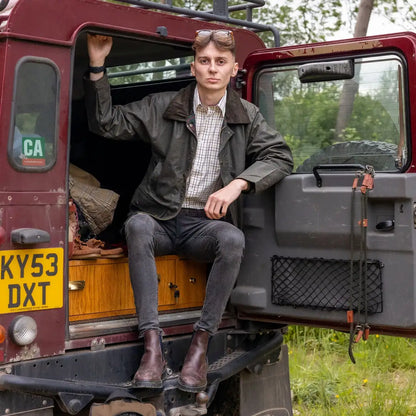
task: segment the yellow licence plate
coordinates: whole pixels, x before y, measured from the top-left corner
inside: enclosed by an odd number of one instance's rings
[[[11,313],[23,311],[58,308],[63,306],[63,248],[51,248],[49,249],[40,249],[20,250],[0,251],[0,313]]]

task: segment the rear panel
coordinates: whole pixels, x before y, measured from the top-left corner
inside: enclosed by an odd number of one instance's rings
[[[313,47],[283,49],[252,56],[246,65],[257,67],[249,74],[254,99],[270,122],[279,129],[292,148],[295,161],[294,173],[259,199],[248,196],[246,207],[247,250],[238,284],[232,298],[242,315],[273,321],[302,323],[348,329],[347,310],[355,311],[354,323],[367,323],[381,331],[411,335],[416,328],[414,203],[416,192],[413,157],[415,63],[414,58],[415,37],[412,33],[382,38],[346,41]],[[371,175],[375,171],[373,186],[361,188],[366,171]]]
[[[3,357],[5,361],[57,354],[64,350],[65,330],[65,302],[63,294],[65,277],[64,258],[66,235],[66,140],[68,124],[64,117],[68,112],[68,83],[62,83],[62,69],[69,65],[69,49],[2,38],[0,42],[7,47],[7,58],[4,62],[4,72],[8,81],[3,85],[0,132],[0,162],[2,173],[0,180],[0,224],[4,231],[5,239],[1,246],[0,257],[1,264],[0,303],[1,324],[7,329],[18,316],[25,316],[35,319],[38,335],[35,342],[29,346],[18,345],[14,342],[7,343]]]

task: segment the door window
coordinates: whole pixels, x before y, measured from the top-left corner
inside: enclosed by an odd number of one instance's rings
[[[406,138],[404,92],[404,66],[400,58],[394,54],[381,56],[330,62],[318,62],[275,68],[264,69],[257,78],[257,103],[269,123],[281,132],[293,151],[295,166],[294,173],[311,173],[314,166],[322,164],[351,164],[372,165],[376,171],[401,171],[408,161]]]
[[[166,60],[159,60],[121,66],[109,67],[108,70],[108,77],[111,85],[121,85],[175,79],[191,76],[190,64],[193,60],[193,56],[184,56],[186,57],[174,58]]]
[[[14,103],[9,141],[8,155],[12,166],[18,170],[27,171],[44,171],[49,169],[55,164],[56,158],[57,136],[57,123],[59,88],[59,73],[57,67],[51,61],[43,59],[26,57],[17,64],[14,91]]]

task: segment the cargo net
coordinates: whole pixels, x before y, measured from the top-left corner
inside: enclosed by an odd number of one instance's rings
[[[322,310],[344,310],[365,311],[369,314],[382,312],[383,307],[382,296],[382,262],[367,260],[367,307],[365,303],[364,278],[361,279],[361,286],[359,275],[359,260],[353,262],[353,277],[351,285],[350,266],[350,260],[331,260],[316,258],[309,259],[272,256],[272,303],[277,305],[310,308]]]

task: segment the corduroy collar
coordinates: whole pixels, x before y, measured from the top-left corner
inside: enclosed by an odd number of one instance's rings
[[[196,83],[194,82],[182,89],[181,89],[169,104],[164,114],[164,118],[181,121],[186,121],[191,114],[193,114],[193,105],[194,91],[196,87]],[[228,87],[227,94],[226,108],[225,115],[225,119],[228,124],[249,124],[250,121],[246,111],[242,104],[239,96],[235,91]]]

